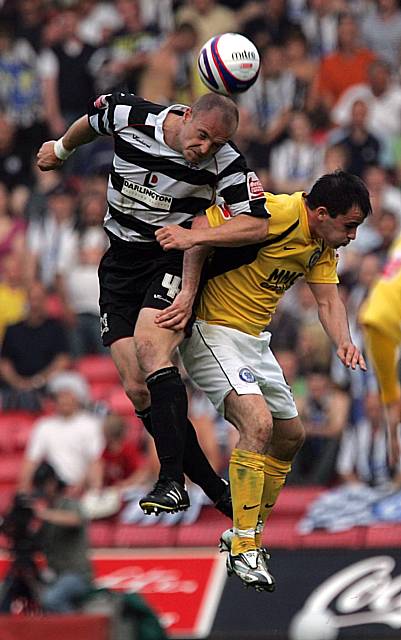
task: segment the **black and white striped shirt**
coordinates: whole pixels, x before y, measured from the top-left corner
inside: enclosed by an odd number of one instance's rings
[[[183,105],[173,105],[166,108],[131,94],[117,93],[99,97],[88,112],[90,126],[100,135],[114,135],[114,157],[109,177],[107,194],[108,208],[104,222],[105,229],[124,241],[151,242],[157,229],[174,223],[190,228],[192,220],[214,202],[217,195],[223,198],[229,207],[232,215],[247,214],[259,217],[268,217],[262,187],[255,173],[249,170],[243,157],[231,142],[224,144],[214,156],[195,165],[186,161],[182,154],[167,146],[164,140],[163,125],[166,116],[171,112],[182,115],[187,107]]]

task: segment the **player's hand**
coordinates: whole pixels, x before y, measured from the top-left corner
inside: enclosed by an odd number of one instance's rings
[[[354,370],[358,367],[363,371],[367,371],[367,366],[365,360],[358,347],[351,342],[347,341],[338,346],[337,352],[337,356],[346,367]]]
[[[170,225],[157,230],[155,235],[158,242],[165,251],[172,249],[184,250],[189,249],[194,246],[195,242],[194,243],[195,238],[194,231],[182,227],[178,225]]]
[[[173,303],[168,307],[156,315],[155,320],[156,325],[161,328],[168,329],[176,331],[180,331],[184,329],[192,313],[193,299],[193,294],[181,291],[176,297]]]
[[[37,154],[37,164],[40,170],[47,171],[59,168],[63,165],[63,161],[58,158],[55,154],[54,150],[54,146],[55,140],[44,142]]]

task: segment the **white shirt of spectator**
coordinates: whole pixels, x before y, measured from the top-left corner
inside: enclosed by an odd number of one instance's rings
[[[92,462],[100,457],[104,447],[101,423],[101,418],[92,415],[85,411],[81,411],[68,418],[56,415],[43,417],[36,422],[28,444],[26,456],[29,461],[39,463],[44,460],[51,464],[59,477],[69,485],[79,484],[85,477],[89,466]]]
[[[361,100],[367,103],[369,109],[368,113],[367,122],[368,129],[381,140],[382,139],[401,134],[401,87],[394,82],[382,96],[376,98],[367,84],[362,84],[354,85],[344,92],[331,113],[331,116],[334,123],[340,126],[346,126],[350,122],[352,106],[356,100]]]

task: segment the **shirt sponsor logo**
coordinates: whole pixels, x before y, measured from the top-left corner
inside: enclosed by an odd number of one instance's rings
[[[260,286],[265,289],[272,290],[278,293],[283,293],[291,287],[295,282],[299,278],[303,276],[303,273],[293,272],[285,269],[281,269],[275,268],[265,281],[261,282]]]
[[[256,382],[256,379],[253,373],[248,368],[244,367],[240,369],[239,374],[240,379],[247,383],[252,383]]]
[[[253,200],[255,199],[262,198],[264,195],[263,187],[258,177],[254,172],[250,172],[247,176],[248,194],[249,200]]]
[[[122,194],[135,199],[151,207],[153,206],[163,210],[170,211],[173,199],[171,196],[169,196],[160,194],[148,187],[130,181],[124,178],[123,186],[121,190]]]

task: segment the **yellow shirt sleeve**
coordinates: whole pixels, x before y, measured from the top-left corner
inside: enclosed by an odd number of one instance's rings
[[[323,283],[332,283],[337,284],[339,280],[337,272],[337,266],[338,258],[335,250],[327,247],[323,252],[319,259],[309,272],[306,274],[305,278],[308,283],[314,283],[318,284]]]

